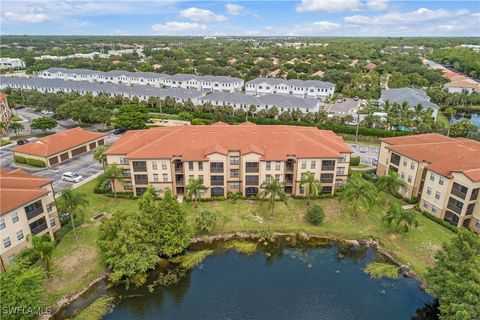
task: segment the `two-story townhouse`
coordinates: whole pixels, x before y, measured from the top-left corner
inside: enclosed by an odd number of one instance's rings
[[[312,98],[319,99],[323,101],[332,96],[335,90],[335,84],[317,80],[304,80],[292,79],[288,80],[275,78],[258,78],[247,82],[245,85],[245,93],[253,95],[278,94],[283,95],[292,95],[305,98]]]
[[[0,236],[1,240],[0,247],[0,271],[4,271],[20,251],[32,245],[27,239],[31,235],[41,236],[47,233],[53,241],[55,232],[60,229],[60,224],[57,213],[54,194],[50,179],[29,174],[21,170],[17,170],[9,171],[5,169],[0,169]]]
[[[451,138],[437,134],[425,134],[421,135],[382,139],[377,170],[377,175],[382,176],[391,171],[397,172],[399,176],[405,183],[405,187],[398,191],[406,198],[418,198],[420,209],[430,213],[458,227],[468,227],[476,232],[480,232],[480,206],[478,194],[480,187],[480,142],[463,138]]]
[[[342,138],[332,132],[309,127],[283,126],[258,126],[248,122],[238,125],[230,125],[219,122],[210,126],[188,126],[129,131],[106,151],[107,162],[118,164],[127,178],[121,182],[116,182],[116,190],[130,192],[139,195],[145,191],[148,185],[152,185],[160,195],[168,188],[178,195],[185,195],[186,187],[190,179],[202,179],[206,188],[204,196],[226,196],[229,192],[240,193],[246,196],[253,196],[261,192],[263,184],[274,178],[283,184],[287,194],[302,195],[304,190],[300,187],[301,173],[309,171],[314,172],[317,178],[324,186],[323,193],[334,193],[335,187],[343,183],[347,178],[351,149],[344,143]],[[309,167],[303,167],[303,162],[308,162]]]

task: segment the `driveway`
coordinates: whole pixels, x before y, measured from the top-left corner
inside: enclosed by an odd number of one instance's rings
[[[93,159],[93,154],[90,152],[77,157],[49,168],[40,168],[36,169],[26,168],[21,168],[21,169],[33,174],[45,177],[54,180],[53,185],[55,191],[60,191],[65,188],[73,186],[73,183],[63,181],[61,178],[62,174],[66,172],[78,172],[85,179],[98,173],[102,170],[102,165]],[[5,168],[11,170],[19,168],[13,165],[13,153],[11,149],[16,145],[0,149],[0,162],[1,168]],[[110,132],[106,137],[106,144],[111,144],[120,138],[120,135],[114,135]]]

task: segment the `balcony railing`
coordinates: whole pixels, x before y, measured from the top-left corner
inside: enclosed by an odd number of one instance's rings
[[[285,179],[285,185],[289,185],[287,186],[293,185],[293,180],[291,179]]]
[[[246,172],[249,173],[258,173],[259,171],[259,167],[246,167]]]
[[[255,179],[246,179],[245,181],[245,185],[249,186],[254,185],[255,185],[255,186],[259,184],[259,180],[257,176]]]
[[[48,227],[46,223],[39,225],[30,231],[34,234],[35,235],[36,235],[47,229]]]
[[[180,179],[176,180],[176,185],[179,186],[183,186],[184,184],[184,180],[183,179]]]
[[[464,193],[459,190],[452,188],[451,193],[452,194],[462,199],[465,199],[466,197],[466,193]]]
[[[43,207],[41,206],[39,207],[37,207],[37,208],[30,211],[26,211],[26,215],[28,220],[32,219],[37,216],[43,213]]]
[[[222,173],[224,172],[224,168],[222,167],[211,167],[210,172],[213,173]]]
[[[291,165],[287,164],[285,167],[285,171],[288,172],[293,172],[294,168],[293,165]]]
[[[147,169],[146,162],[133,162],[133,170],[136,172],[143,172],[147,171]]]
[[[184,172],[183,171],[183,166],[175,166],[175,172],[180,173]]]
[[[322,183],[333,183],[333,178],[321,178],[320,181]]]
[[[212,179],[211,181],[211,185],[214,186],[224,185],[224,181],[223,179],[221,180]]]
[[[449,201],[447,205],[447,208],[458,214],[461,214],[463,208],[463,204],[462,206],[459,206],[451,201]]]

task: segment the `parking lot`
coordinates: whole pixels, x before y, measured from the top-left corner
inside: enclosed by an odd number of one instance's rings
[[[21,167],[22,170],[54,180],[53,185],[55,191],[60,191],[67,187],[72,187],[74,184],[70,182],[66,182],[61,179],[62,174],[66,172],[78,172],[85,179],[97,174],[102,170],[102,165],[93,158],[93,153],[87,153],[49,168],[25,168]],[[13,153],[11,149],[15,146],[8,146],[10,147],[0,149],[0,167],[11,170],[19,168],[13,164]],[[106,137],[106,144],[111,144],[117,140],[121,136],[110,133]]]
[[[358,145],[354,144],[350,144],[348,145],[352,148],[353,152],[352,156],[360,156],[360,163],[363,164],[371,166],[376,166],[376,161],[378,161],[379,146],[364,145],[359,143]]]

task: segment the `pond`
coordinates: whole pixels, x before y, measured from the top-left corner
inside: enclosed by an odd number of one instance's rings
[[[403,276],[398,279],[372,279],[362,271],[367,263],[374,261],[384,261],[384,258],[371,248],[364,246],[346,246],[335,243],[291,246],[284,243],[278,243],[261,249],[251,255],[242,254],[233,250],[219,249],[191,271],[186,272],[181,280],[175,285],[168,287],[156,287],[152,292],[148,290],[148,286],[127,290],[122,287],[106,289],[103,282],[61,313],[65,317],[75,309],[83,308],[102,294],[114,294],[118,299],[114,309],[103,319],[298,319],[371,319],[412,319],[435,319],[434,299],[419,288],[420,284],[417,280]],[[149,283],[158,278],[159,270],[150,276]]]

